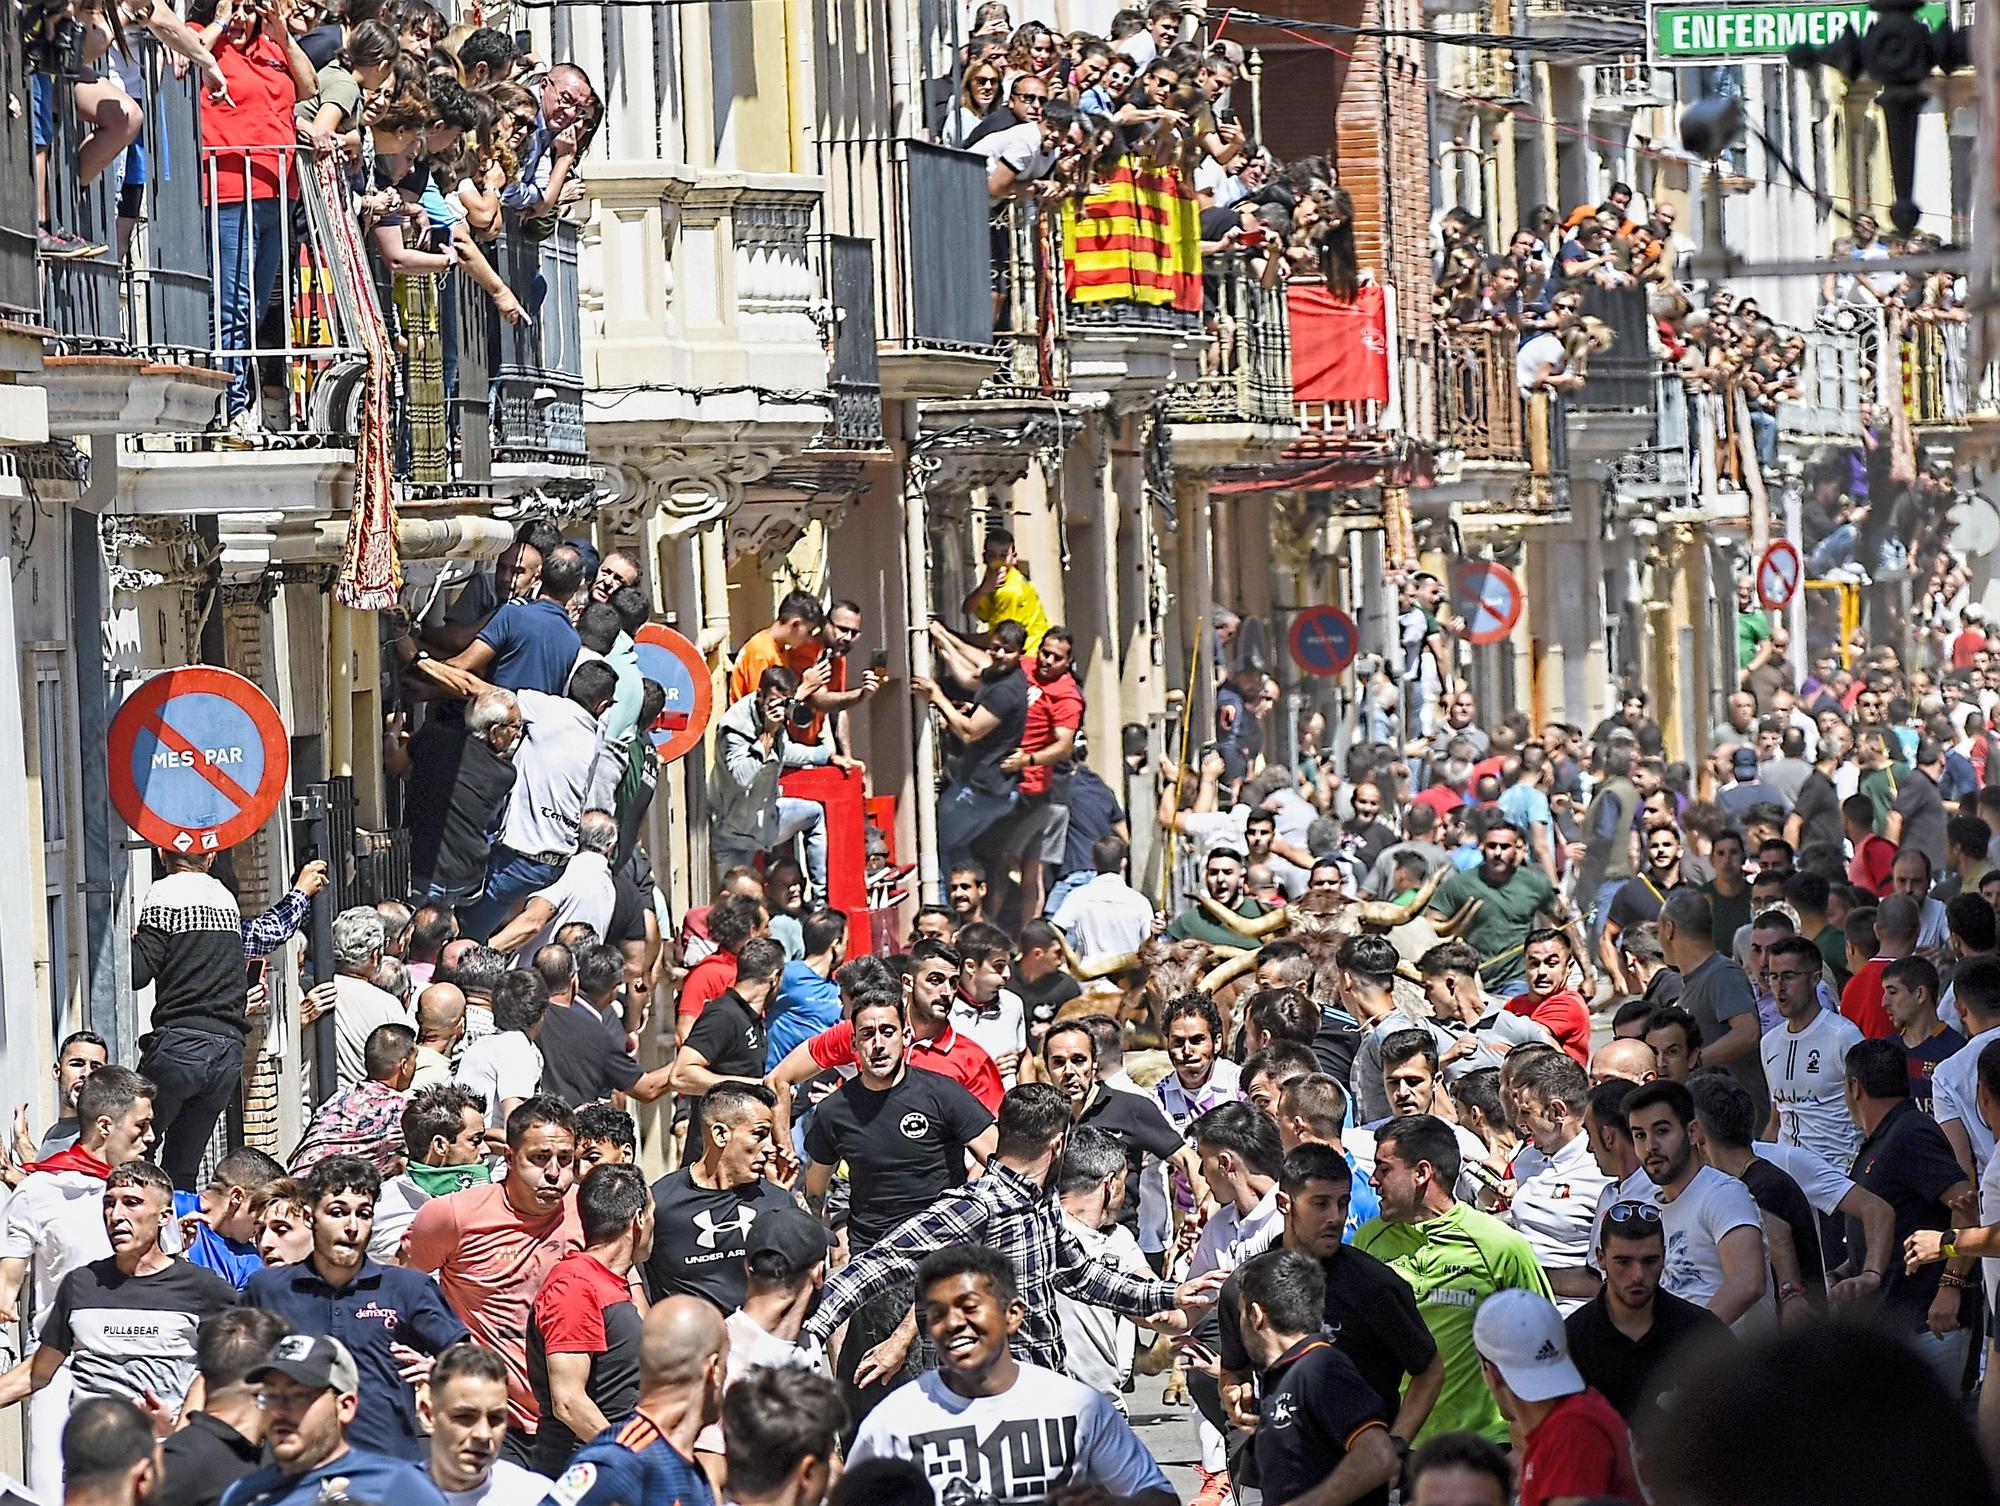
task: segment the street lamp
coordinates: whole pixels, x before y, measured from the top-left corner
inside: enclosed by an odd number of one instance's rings
[[[1914,198],[1916,142],[1919,115],[1929,97],[1928,82],[1934,73],[1961,71],[1970,66],[1968,31],[1947,22],[1935,28],[1918,19],[1919,0],[1872,0],[1875,23],[1864,31],[1846,31],[1825,46],[1798,44],[1788,49],[1788,60],[1794,67],[1831,66],[1853,81],[1865,76],[1879,86],[1878,99],[1884,120],[1894,198],[1890,211],[1891,222],[1905,236],[1915,231],[1920,213]]]

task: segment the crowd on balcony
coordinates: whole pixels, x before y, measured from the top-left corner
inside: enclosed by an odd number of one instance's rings
[[[353,303],[338,271],[345,264],[375,285],[377,306],[397,352],[438,351],[450,367],[452,304],[444,278],[462,274],[486,291],[498,318],[516,324],[535,314],[486,254],[503,232],[542,239],[584,191],[577,167],[603,111],[590,79],[578,68],[525,55],[513,37],[489,27],[451,26],[430,0],[192,0],[184,23],[164,0],[34,0],[45,8],[28,15],[43,254],[58,258],[102,256],[108,251],[52,218],[48,160],[58,103],[73,111],[83,135],[77,169],[86,182],[108,170],[118,174],[118,254],[122,259],[145,212],[146,159],[141,134],[150,88],[167,87],[166,75],[147,69],[134,36],[143,30],[200,70],[199,131],[221,354],[233,377],[220,422],[240,434],[263,426],[254,353],[283,350],[294,300]],[[405,403],[440,414],[453,372],[405,367]],[[284,258],[309,241],[328,284],[292,290]]]

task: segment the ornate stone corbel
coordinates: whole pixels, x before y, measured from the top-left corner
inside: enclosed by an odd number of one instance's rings
[[[767,477],[782,455],[777,449],[761,447],[688,447],[646,445],[622,447],[605,458],[610,491],[601,511],[616,533],[635,537],[647,512],[658,512],[665,521],[668,537],[685,536],[734,514],[743,505],[746,487]]]

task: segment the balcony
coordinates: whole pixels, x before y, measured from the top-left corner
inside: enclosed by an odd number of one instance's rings
[[[681,535],[735,512],[749,487],[807,448],[834,419],[826,334],[828,308],[812,237],[825,186],[818,176],[693,171],[657,161],[594,163],[587,179],[591,208],[580,249],[583,355],[591,454],[609,467],[621,497],[618,528],[636,533],[641,514],[656,510],[670,534]]]
[[[996,341],[986,164],[980,155],[909,138],[822,141],[820,160],[829,185],[824,219],[835,233],[872,243],[873,340],[882,395],[886,400],[964,398],[976,392],[1003,364]]]
[[[1513,352],[1520,339],[1513,331],[1441,329],[1437,335],[1435,386],[1440,450],[1455,451],[1468,462],[1524,463],[1525,405],[1517,390]]]
[[[1614,64],[1599,65],[1592,70],[1591,110],[1595,113],[1620,114],[1642,109],[1674,105],[1675,88],[1672,70],[1650,68],[1642,58],[1635,55]]]
[[[1165,411],[1171,425],[1175,463],[1195,468],[1214,468],[1276,459],[1296,438],[1288,303],[1284,285],[1265,286],[1244,254],[1234,253],[1209,259],[1203,266],[1207,344],[1201,353],[1199,375],[1177,382],[1168,390]]]
[[[1068,315],[1059,213],[1037,200],[1015,198],[992,208],[993,333],[1003,358],[1002,366],[980,387],[980,397],[1004,401],[1059,398],[1068,396],[1070,351],[1066,335]]]
[[[3,302],[43,332],[43,362],[20,378],[47,393],[51,432],[61,435],[199,431],[211,421],[227,379],[215,360],[210,317],[212,277],[207,264],[195,74],[176,77],[163,50],[147,36],[132,38],[147,85],[140,142],[148,165],[138,225],[122,232],[130,248],[122,255],[115,166],[85,185],[75,170],[86,133],[77,118],[69,81],[58,79],[47,180],[51,221],[106,249],[94,256],[52,259],[36,256],[32,126],[24,111],[12,114],[6,124],[5,168],[19,195],[24,224],[8,232]],[[30,98],[11,10],[2,30],[10,98]]]
[[[1627,44],[1634,53],[1644,49],[1645,0],[1529,0],[1515,8],[1514,19],[1520,32],[1537,39],[1587,40],[1615,44]]]

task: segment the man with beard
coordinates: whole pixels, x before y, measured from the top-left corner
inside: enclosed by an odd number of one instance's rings
[[[495,1352],[471,1342],[455,1345],[437,1359],[419,1401],[419,1413],[430,1436],[428,1473],[450,1506],[541,1506],[552,1484],[547,1478],[499,1456],[507,1430],[507,1387],[505,1365]]]
[[[1482,866],[1453,875],[1434,892],[1429,913],[1445,918],[1454,914],[1469,900],[1479,900],[1479,908],[1458,938],[1472,945],[1482,956],[1481,981],[1489,991],[1506,998],[1526,992],[1523,955],[1528,934],[1545,917],[1560,923],[1566,907],[1543,872],[1523,865],[1526,849],[1524,833],[1514,823],[1502,820],[1489,824],[1481,844]],[[1586,988],[1591,982],[1586,964]]]
[[[689,1146],[699,1157],[653,1184],[656,1212],[652,1250],[644,1265],[647,1288],[654,1303],[681,1293],[701,1297],[725,1315],[743,1304],[746,1278],[744,1263],[750,1229],[764,1212],[793,1205],[784,1190],[765,1175],[778,1169],[780,1154],[774,1130],[775,1094],[760,1083],[725,1080],[707,1092],[698,1104],[699,1133]]]
[[[248,1374],[267,1419],[267,1442],[273,1462],[236,1483],[223,1498],[223,1506],[313,1506],[333,1494],[356,1501],[396,1502],[398,1506],[445,1506],[441,1492],[417,1464],[350,1446],[346,1436],[358,1413],[360,1381],[354,1358],[336,1338],[293,1334],[279,1341],[264,1364]]]
[[[1199,1156],[1149,1096],[1108,1085],[1099,1078],[1098,1043],[1089,1018],[1060,1021],[1043,1036],[1043,1072],[1068,1101],[1074,1121],[1110,1135],[1125,1148],[1128,1170],[1126,1199],[1118,1220],[1137,1233],[1142,1175],[1149,1157],[1175,1167],[1192,1188],[1197,1209],[1213,1206],[1201,1174]]]
[[[549,1270],[568,1252],[581,1247],[582,1233],[573,1204],[566,1197],[575,1176],[574,1112],[560,1101],[538,1094],[524,1100],[507,1118],[507,1150],[503,1180],[436,1197],[417,1211],[403,1245],[403,1264],[434,1275],[448,1303],[478,1341],[498,1351],[508,1367],[510,1429],[508,1447],[518,1463],[527,1458],[539,1420],[525,1354],[531,1307]]]
[[[117,1396],[140,1404],[151,1395],[169,1416],[176,1414],[194,1373],[196,1332],[201,1320],[235,1306],[235,1290],[224,1280],[160,1249],[160,1234],[172,1207],[172,1182],[152,1163],[132,1159],[112,1169],[104,1185],[101,1216],[111,1255],[70,1271],[58,1285],[32,1353],[0,1377],[0,1409],[12,1405],[47,1386],[67,1360],[71,1366],[75,1400]]]
[[[1649,826],[1644,835],[1645,870],[1619,886],[1602,921],[1597,955],[1611,975],[1619,993],[1638,992],[1618,964],[1617,937],[1630,926],[1657,921],[1667,892],[1682,881],[1681,863],[1683,846],[1680,830],[1667,822]]]
[[[1244,882],[1246,864],[1244,854],[1225,840],[1209,848],[1202,865],[1203,883],[1207,896],[1229,912],[1250,920],[1264,914],[1267,907],[1246,893]],[[1181,911],[1170,923],[1165,934],[1171,940],[1195,939],[1213,946],[1241,947],[1245,938],[1216,919],[1198,902]]]
[[[313,1253],[298,1265],[269,1267],[250,1277],[244,1301],[284,1315],[295,1333],[327,1335],[340,1340],[356,1363],[363,1403],[348,1430],[354,1442],[373,1452],[420,1462],[426,1453],[412,1394],[395,1350],[411,1350],[435,1356],[468,1336],[466,1326],[445,1305],[435,1283],[417,1271],[377,1264],[367,1254],[380,1182],[374,1166],[357,1156],[334,1156],[317,1164],[305,1181],[311,1211]]]
[[[1020,745],[1027,721],[1030,689],[1021,665],[1027,634],[1021,623],[1008,619],[994,627],[986,667],[979,672],[968,710],[961,710],[937,681],[915,674],[911,680],[912,694],[929,700],[961,747],[950,780],[938,798],[936,839],[942,866],[946,869],[970,856],[976,842],[1015,808],[1020,774],[1005,767],[1006,760]]]
[[[1364,873],[1370,870],[1382,852],[1396,842],[1396,832],[1382,820],[1383,796],[1380,787],[1370,779],[1355,783],[1351,790],[1352,816],[1340,826],[1340,849],[1351,854],[1359,870]]]
[[[1093,1486],[1132,1506],[1169,1506],[1177,1499],[1160,1468],[1107,1397],[1060,1373],[1016,1358],[1009,1345],[1022,1328],[1027,1312],[1009,1260],[1000,1251],[977,1244],[934,1252],[924,1260],[916,1278],[928,1331],[938,1350],[938,1368],[898,1389],[863,1423],[848,1457],[851,1465],[882,1457],[911,1458],[923,1466],[940,1506],[959,1497],[1039,1504],[1064,1487]],[[1040,1450],[1020,1451],[1002,1442],[1025,1428],[1046,1442]]]
[[[1210,1305],[1220,1272],[1180,1285],[1150,1280],[1095,1263],[1064,1227],[1052,1187],[1072,1122],[1071,1105],[1062,1092],[1047,1084],[1024,1084],[1010,1091],[1000,1105],[996,1151],[982,1176],[905,1221],[829,1278],[819,1308],[801,1331],[801,1342],[821,1345],[853,1313],[907,1279],[927,1254],[953,1245],[992,1244],[1009,1260],[1025,1312],[1015,1344],[1029,1360],[1053,1371],[1063,1368],[1064,1349],[1055,1297],[1057,1290],[1142,1320],[1161,1318],[1168,1308],[1200,1309]]]
[[[1021,861],[1022,915],[1040,915],[1044,900],[1043,862],[1061,862],[1066,833],[1067,810],[1054,773],[1072,757],[1086,706],[1073,672],[1073,637],[1068,629],[1056,625],[1044,632],[1026,682],[1026,712],[1018,746],[1007,752],[998,765],[1002,774],[1018,776],[1019,797],[997,856]],[[984,681],[995,657],[939,629],[931,635],[949,674],[963,681]],[[1009,887],[1003,871],[988,913],[997,913],[1005,903]]]
[[[1661,1080],[1640,1087],[1627,1098],[1624,1113],[1646,1178],[1652,1185],[1644,1200],[1659,1211],[1666,1235],[1667,1261],[1661,1281],[1672,1294],[1701,1305],[1729,1324],[1765,1304],[1767,1263],[1761,1213],[1743,1182],[1704,1163],[1691,1131],[1696,1117],[1693,1096],[1684,1083]]]
[[[851,1199],[848,1230],[851,1250],[861,1254],[904,1220],[963,1183],[968,1152],[982,1167],[995,1150],[998,1135],[991,1115],[966,1089],[934,1072],[911,1071],[906,1060],[905,1005],[900,995],[863,993],[848,1016],[859,1072],[818,1105],[804,1139],[807,1158],[804,1187],[808,1201],[823,1215],[825,1197],[838,1166],[846,1165],[849,1187],[867,1191]],[[903,1360],[916,1336],[912,1291],[899,1287],[854,1316],[836,1366],[838,1376],[856,1388],[847,1400],[857,1417],[881,1397],[883,1386],[903,1379]],[[888,1338],[878,1355],[869,1352]],[[866,1380],[858,1373],[868,1359]]]
[[[924,937],[911,947],[901,981],[910,1038],[905,1057],[911,1066],[948,1077],[966,1089],[989,1113],[997,1112],[1004,1089],[997,1066],[987,1051],[952,1022],[951,1015],[963,969],[959,951],[948,942]],[[764,1080],[777,1098],[776,1137],[779,1144],[790,1144],[790,1112],[793,1089],[824,1071],[837,1071],[858,1065],[852,1023],[844,1020],[797,1046]]]
[[[17,1107],[14,1122],[14,1158],[21,1162],[44,1159],[75,1144],[80,1134],[80,1122],[77,1116],[77,1097],[84,1080],[108,1064],[108,1048],[103,1038],[90,1030],[72,1031],[59,1045],[52,1071],[61,1112],[37,1144],[27,1133],[27,1104]]]

